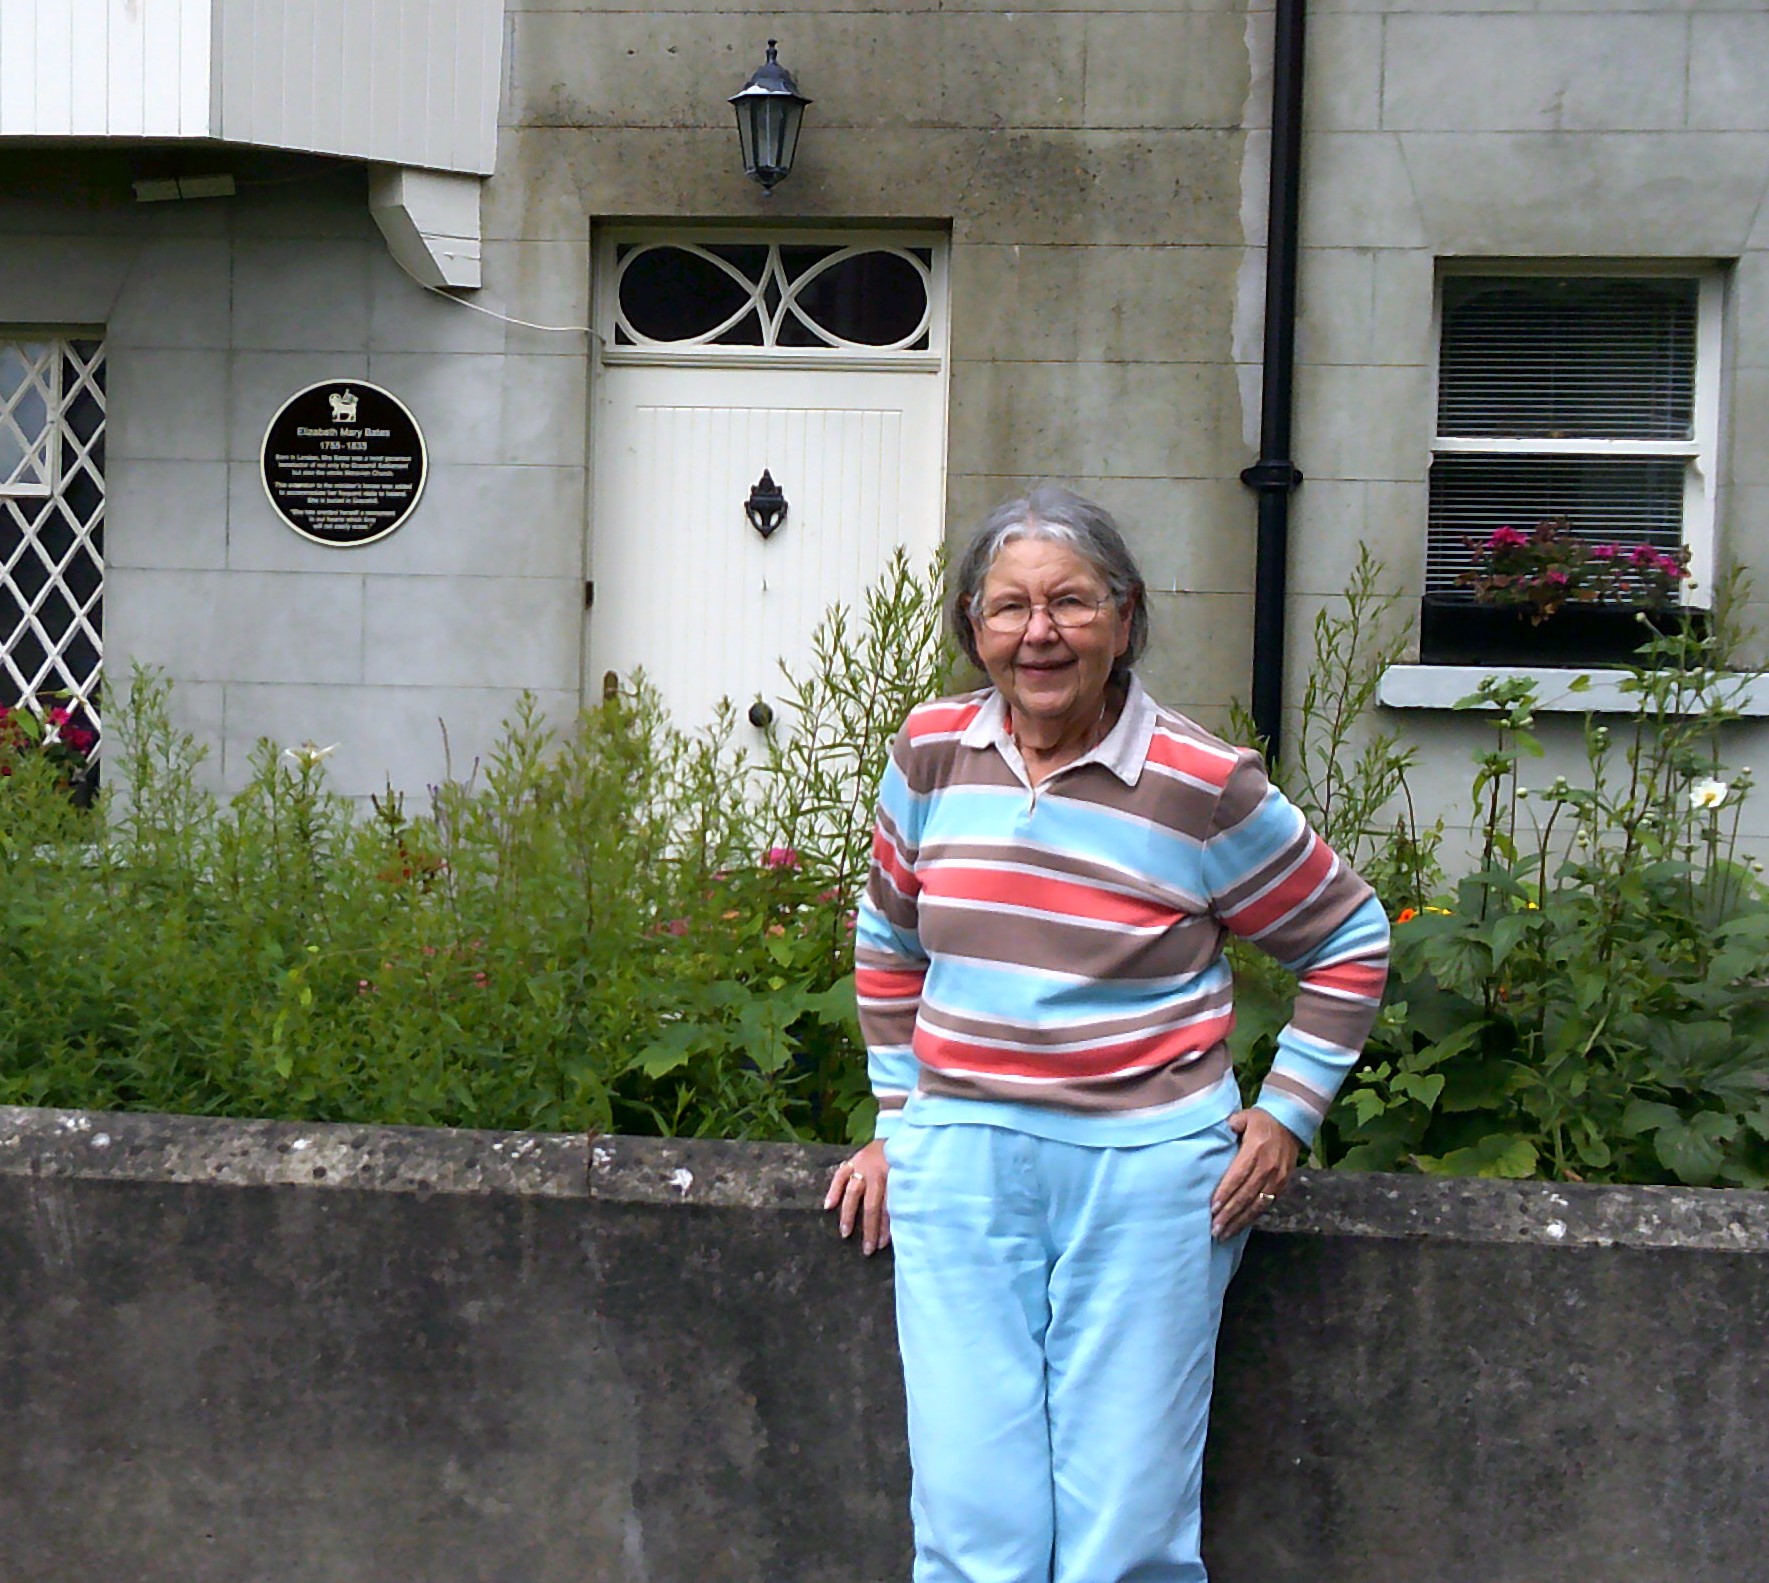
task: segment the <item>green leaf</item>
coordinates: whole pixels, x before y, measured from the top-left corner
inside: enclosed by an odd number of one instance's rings
[[[1536,1148],[1526,1139],[1494,1133],[1472,1146],[1454,1150],[1440,1157],[1419,1156],[1419,1164],[1430,1174],[1452,1176],[1473,1176],[1508,1179],[1527,1179],[1535,1174],[1538,1158]]]
[[[1594,1170],[1605,1170],[1613,1163],[1613,1153],[1594,1123],[1585,1118],[1580,1126],[1574,1129],[1573,1136],[1574,1149],[1583,1165]]]
[[[1515,913],[1502,916],[1493,921],[1488,931],[1488,939],[1492,962],[1495,969],[1502,964],[1519,942],[1527,936],[1532,926],[1532,917],[1526,913]]]
[[[1392,1086],[1396,1092],[1423,1105],[1429,1110],[1435,1105],[1445,1086],[1444,1074],[1438,1073],[1421,1073],[1401,1072],[1394,1077]]]
[[[702,1039],[702,1031],[698,1026],[677,1021],[665,1028],[662,1033],[639,1053],[638,1064],[645,1075],[655,1080],[663,1077],[685,1065]]]
[[[1516,1081],[1515,1073],[1505,1063],[1489,1059],[1476,1063],[1463,1063],[1447,1071],[1444,1091],[1437,1106],[1441,1112],[1455,1114],[1498,1110],[1508,1098]]]
[[[1354,1112],[1360,1126],[1367,1126],[1387,1108],[1384,1096],[1376,1089],[1369,1087],[1360,1087],[1351,1091],[1345,1098]]]
[[[762,1073],[771,1075],[781,1070],[791,1059],[792,1049],[784,1031],[796,1013],[796,1007],[777,999],[757,998],[742,1009],[739,1019],[744,1051]]]
[[[875,1131],[878,1107],[875,1098],[867,1096],[856,1104],[849,1114],[847,1122],[847,1141],[852,1144],[861,1145],[872,1140]]]
[[[1635,1098],[1626,1106],[1621,1121],[1621,1130],[1631,1136],[1638,1136],[1667,1127],[1680,1126],[1683,1119],[1680,1112],[1668,1104]]]
[[[1695,1127],[1679,1124],[1661,1128],[1654,1136],[1655,1151],[1661,1163],[1684,1184],[1695,1186],[1709,1185],[1718,1176],[1723,1160],[1723,1152],[1718,1142]]]

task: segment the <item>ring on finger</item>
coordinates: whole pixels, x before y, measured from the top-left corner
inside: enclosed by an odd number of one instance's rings
[[[864,1188],[866,1178],[863,1173],[857,1170],[850,1170],[849,1185],[854,1186],[858,1186]]]
[[[1263,1205],[1268,1205],[1277,1201],[1277,1195],[1269,1192],[1262,1192],[1258,1194],[1258,1201]]]

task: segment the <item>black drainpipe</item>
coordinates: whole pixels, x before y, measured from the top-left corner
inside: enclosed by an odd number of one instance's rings
[[[1241,473],[1242,482],[1258,494],[1251,712],[1271,763],[1280,755],[1290,494],[1303,481],[1290,456],[1298,255],[1305,0],[1276,0],[1260,453],[1259,460]]]

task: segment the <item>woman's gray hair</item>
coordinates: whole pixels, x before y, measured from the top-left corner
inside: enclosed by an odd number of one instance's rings
[[[1126,679],[1147,645],[1149,629],[1145,582],[1113,518],[1104,507],[1058,485],[1039,485],[1023,497],[1004,502],[993,511],[969,543],[957,563],[952,610],[953,629],[963,653],[979,670],[983,668],[969,614],[981,593],[988,572],[1003,547],[1020,539],[1050,540],[1069,546],[1100,575],[1118,609],[1131,602],[1129,645],[1113,666],[1111,681]]]

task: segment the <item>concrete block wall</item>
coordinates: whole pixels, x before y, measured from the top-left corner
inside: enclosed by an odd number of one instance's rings
[[[566,717],[577,707],[584,551],[585,337],[524,331],[436,298],[399,271],[369,216],[361,167],[227,154],[241,187],[234,199],[135,206],[126,157],[12,152],[0,159],[0,223],[9,233],[0,263],[0,323],[104,326],[108,361],[105,671],[115,689],[138,660],[168,672],[181,721],[213,749],[208,771],[216,787],[238,788],[257,738],[339,744],[330,766],[337,788],[360,797],[395,779],[418,791],[444,774],[443,718],[463,773],[526,688]],[[396,391],[418,417],[432,460],[423,500],[410,520],[386,541],[346,552],[304,541],[276,518],[260,482],[259,447],[271,417],[302,386],[336,376],[372,380]],[[545,323],[584,324],[588,291],[588,240],[489,244],[486,306]]]
[[[446,1580],[450,1583],[900,1583],[909,1575],[908,1471],[887,1255],[865,1261],[818,1207],[836,1150],[739,1143],[538,1136],[0,1109],[0,1509],[7,1583]],[[1206,1472],[1206,1551],[1216,1583],[1534,1583],[1552,1578],[1731,1583],[1759,1578],[1769,1356],[1769,1194],[1436,1179],[1305,1172],[1254,1234],[1227,1303]]]
[[[1308,619],[1341,591],[1357,542],[1367,542],[1409,604],[1422,588],[1434,346],[1433,293],[1440,259],[1711,260],[1728,265],[1725,381],[1717,527],[1721,562],[1757,570],[1755,602],[1741,613],[1759,635],[1740,657],[1750,664],[1769,660],[1769,492],[1762,485],[1769,413],[1769,120],[1755,83],[1769,54],[1769,18],[1729,0],[1670,6],[1642,0],[1573,0],[1527,11],[1506,0],[1472,0],[1449,11],[1423,0],[1324,0],[1310,6],[1295,450],[1308,482],[1294,499],[1289,680],[1294,703],[1309,664]],[[1445,815],[1451,851],[1468,842],[1471,758],[1489,732],[1469,716],[1411,711],[1386,717],[1421,749],[1420,801]],[[1551,753],[1531,770],[1544,784],[1576,754],[1579,726],[1573,719],[1544,721]],[[1731,762],[1760,765],[1769,759],[1769,728],[1751,723],[1731,733]],[[1759,848],[1769,844],[1769,800],[1759,796],[1744,825]]]

